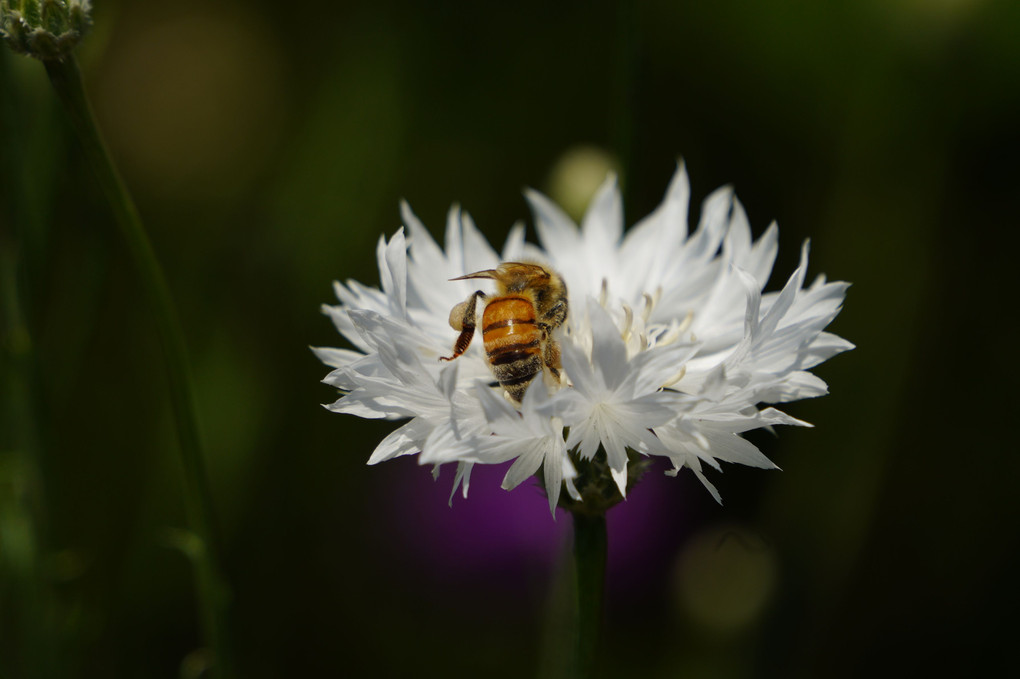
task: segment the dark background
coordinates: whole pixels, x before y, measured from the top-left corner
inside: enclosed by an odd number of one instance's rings
[[[334,398],[307,346],[343,344],[318,306],[332,301],[331,280],[352,278],[377,285],[374,242],[397,229],[402,197],[438,236],[450,203],[460,202],[495,243],[528,211],[519,190],[531,185],[565,201],[556,168],[582,148],[620,171],[629,224],[659,203],[679,156],[688,164],[695,207],[717,185],[733,183],[758,236],[773,218],[780,223],[780,253],[770,290],[794,270],[801,240],[812,238],[811,273],[854,282],[834,330],[859,348],[818,368],[832,395],[785,408],[816,427],[751,435],[785,472],[733,468],[711,475],[727,503],[719,507],[688,473],[668,480],[656,471],[628,500],[628,520],[610,526],[609,616],[601,665],[605,676],[715,677],[979,674],[1015,666],[1018,549],[1017,444],[1006,433],[1017,413],[1015,253],[1008,238],[1017,227],[1020,131],[1020,4],[1006,0],[890,0],[675,3],[523,3],[485,7],[378,1],[369,3],[103,2],[79,56],[101,125],[133,191],[172,287],[187,335],[228,575],[234,591],[233,634],[242,676],[555,676],[565,646],[560,607],[568,516],[551,522],[536,487],[499,491],[500,471],[477,475],[470,498],[446,507],[451,471],[435,482],[411,458],[366,468],[370,451],[393,425],[330,414],[317,405]],[[147,306],[103,199],[38,64],[0,53],[0,677],[191,677],[203,661],[191,570],[169,535],[184,524],[181,476],[159,349]]]

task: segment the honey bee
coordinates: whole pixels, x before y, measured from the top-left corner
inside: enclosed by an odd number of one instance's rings
[[[514,402],[520,403],[528,386],[544,368],[559,381],[561,366],[559,345],[552,337],[552,331],[565,321],[568,308],[566,284],[558,274],[540,265],[516,262],[504,262],[496,268],[468,274],[451,280],[490,279],[496,281],[497,292],[490,296],[478,290],[452,309],[449,320],[451,327],[460,332],[453,349],[453,355],[439,360],[450,361],[462,355],[470,345],[476,326],[476,307],[479,297],[486,301],[482,317],[482,336],[489,366],[496,379]]]

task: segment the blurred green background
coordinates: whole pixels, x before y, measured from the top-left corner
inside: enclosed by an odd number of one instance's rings
[[[1008,0],[909,0],[593,3],[470,5],[407,3],[154,2],[99,2],[94,31],[79,53],[98,117],[135,196],[173,288],[191,352],[227,573],[234,591],[233,634],[242,676],[479,676],[555,675],[555,597],[559,549],[542,565],[507,558],[505,567],[423,569],[424,553],[406,545],[399,523],[416,519],[408,491],[451,514],[471,511],[471,498],[445,508],[450,472],[436,483],[410,459],[366,468],[369,451],[392,425],[329,414],[318,405],[334,398],[307,346],[342,343],[320,310],[336,278],[378,284],[373,244],[398,228],[400,197],[439,235],[450,203],[460,202],[495,243],[528,211],[519,190],[532,185],[564,200],[563,159],[594,158],[620,170],[630,224],[659,203],[679,155],[688,163],[695,205],[719,184],[733,183],[758,236],[772,218],[780,223],[780,250],[772,290],[794,269],[802,239],[812,238],[811,272],[854,282],[834,330],[859,348],[818,368],[832,395],[786,408],[817,427],[752,437],[786,471],[775,474],[733,467],[713,477],[727,504],[718,507],[689,475],[668,483],[675,498],[643,518],[656,556],[611,571],[604,676],[738,678],[980,673],[1013,666],[1019,561],[1017,444],[1005,435],[1017,410],[1015,259],[1007,238],[1017,225],[1020,133],[1020,3]],[[184,524],[181,481],[161,359],[150,315],[108,211],[38,63],[0,53],[0,677],[192,677],[203,664],[191,570],[168,536]],[[465,531],[458,539],[469,553],[478,536]],[[525,501],[544,503],[537,491],[521,488]]]

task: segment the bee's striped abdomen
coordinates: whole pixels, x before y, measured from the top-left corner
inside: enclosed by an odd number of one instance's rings
[[[500,297],[491,301],[484,310],[482,321],[482,333],[486,354],[495,377],[516,401],[521,400],[529,384],[542,369],[541,341],[543,336],[536,322],[534,305],[526,297]]]

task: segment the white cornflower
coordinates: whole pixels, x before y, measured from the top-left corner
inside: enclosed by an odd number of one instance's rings
[[[522,225],[513,226],[501,255],[495,252],[468,217],[455,207],[449,214],[443,250],[406,205],[401,205],[404,227],[377,248],[382,290],[352,282],[334,284],[340,304],[323,308],[355,349],[316,348],[316,355],[334,370],[323,380],[343,393],[328,409],[370,418],[410,419],[378,444],[369,464],[416,452],[422,464],[458,463],[454,486],[466,494],[472,465],[513,462],[502,485],[510,490],[539,470],[553,510],[564,485],[574,502],[587,500],[574,484],[583,460],[606,467],[621,496],[628,492],[628,453],[669,457],[675,473],[688,466],[718,501],[720,495],[704,475],[703,463],[719,470],[719,460],[772,469],[776,467],[740,433],[777,424],[806,425],[768,405],[826,394],[826,385],[807,370],[854,345],[824,330],[839,311],[848,285],[819,278],[805,288],[808,249],[803,247],[799,266],[779,292],[763,293],[777,254],[778,229],[773,223],[757,241],[752,241],[748,219],[729,189],[719,189],[705,201],[697,230],[687,233],[689,183],[682,165],[676,172],[661,206],[624,235],[621,196],[612,177],[603,184],[579,227],[542,194],[528,192],[542,248],[526,243]],[[561,344],[563,380],[535,379],[519,404],[510,402],[495,383],[479,338],[456,360],[443,364],[459,334],[448,325],[450,310],[477,289],[492,293],[485,281],[450,279],[521,260],[541,263],[562,275],[569,294],[569,317],[552,335]]]

